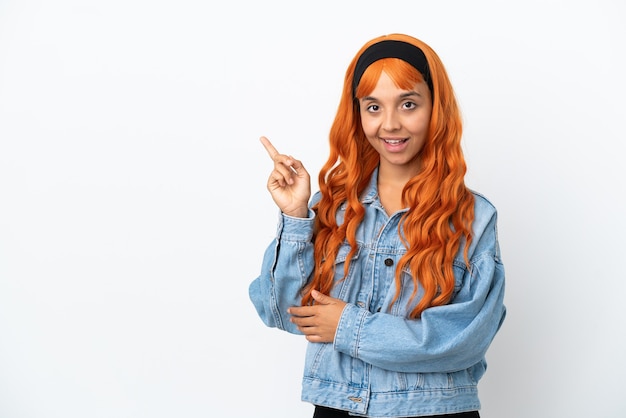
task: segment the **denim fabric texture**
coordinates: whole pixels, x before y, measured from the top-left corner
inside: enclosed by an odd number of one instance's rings
[[[333,343],[308,343],[302,385],[302,401],[348,411],[356,416],[377,417],[401,417],[457,413],[481,409],[477,386],[486,369],[486,352],[506,316],[504,301],[505,273],[501,260],[497,234],[497,211],[483,195],[475,193],[475,219],[473,225],[473,238],[469,251],[470,267],[466,266],[461,247],[454,262],[455,287],[452,299],[447,305],[425,309],[420,319],[407,319],[408,315],[419,299],[409,302],[413,289],[410,271],[404,270],[403,285],[399,300],[391,304],[395,291],[394,275],[397,263],[406,250],[398,235],[398,225],[404,210],[388,216],[380,204],[377,192],[377,175],[361,197],[366,213],[357,233],[358,249],[353,257],[348,275],[343,279],[343,266],[350,249],[348,243],[340,249],[336,262],[336,283],[330,296],[348,302],[343,311]],[[314,212],[309,210],[309,218],[295,218],[280,214],[276,236],[265,251],[260,276],[250,283],[249,296],[263,322],[269,327],[275,327],[294,334],[301,334],[290,321],[287,308],[300,305],[300,290],[313,272],[313,247],[312,243]],[[343,208],[337,215],[340,222],[343,218]],[[317,193],[310,202],[319,198]]]

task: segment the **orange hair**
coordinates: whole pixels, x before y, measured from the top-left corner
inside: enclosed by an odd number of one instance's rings
[[[432,99],[433,105],[427,138],[420,155],[422,164],[420,172],[405,185],[402,195],[403,205],[409,209],[402,217],[399,233],[408,250],[397,265],[395,276],[396,288],[395,302],[400,294],[402,269],[407,268],[411,271],[414,285],[411,300],[415,298],[421,284],[424,295],[410,313],[410,318],[418,318],[427,307],[448,304],[454,289],[453,261],[461,245],[465,244],[464,257],[468,264],[467,250],[471,241],[471,225],[474,218],[473,196],[464,183],[466,165],[461,147],[462,122],[453,89],[441,60],[431,48],[420,40],[400,33],[375,38],[364,45],[351,62],[346,72],[341,100],[329,134],[330,153],[318,176],[321,199],[313,208],[316,212],[314,244],[315,270],[312,278],[303,291],[302,305],[314,303],[309,290],[316,289],[328,295],[334,284],[335,261],[340,245],[346,241],[350,244],[351,250],[344,265],[344,278],[349,270],[351,257],[357,249],[356,232],[365,214],[360,198],[379,162],[379,155],[368,142],[362,129],[358,101],[353,99],[352,84],[356,61],[367,47],[383,40],[398,40],[413,44],[423,51],[427,59],[433,84]],[[373,90],[383,69],[392,78],[399,88],[408,89],[423,80],[421,73],[412,66],[397,58],[385,58],[370,65],[363,75],[356,92],[356,97],[363,97]],[[344,222],[337,224],[336,213],[345,202]]]

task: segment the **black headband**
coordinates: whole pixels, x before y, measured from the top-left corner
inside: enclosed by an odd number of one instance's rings
[[[355,67],[352,87],[353,97],[356,98],[356,89],[365,70],[374,62],[384,58],[398,58],[410,64],[421,73],[429,87],[432,93],[433,87],[428,63],[424,54],[421,49],[409,43],[396,40],[385,40],[374,44],[367,48],[358,59]]]

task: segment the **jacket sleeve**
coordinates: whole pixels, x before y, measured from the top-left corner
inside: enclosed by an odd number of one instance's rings
[[[378,367],[392,371],[421,373],[434,372],[452,372],[468,368],[484,359],[487,350],[505,318],[504,294],[505,280],[504,268],[499,256],[494,214],[479,239],[477,245],[478,253],[474,252],[469,269],[464,270],[461,286],[449,304],[426,309],[419,319],[409,319],[385,313],[372,313],[353,304],[348,304],[343,311],[334,341],[334,349]]]
[[[314,213],[309,211],[309,218],[295,218],[280,214],[276,236],[265,251],[260,274],[249,286],[249,296],[262,321],[269,327],[275,327],[296,334],[301,334],[295,325],[289,321],[288,308],[301,305],[301,290],[308,280],[313,270],[313,246],[312,242]]]

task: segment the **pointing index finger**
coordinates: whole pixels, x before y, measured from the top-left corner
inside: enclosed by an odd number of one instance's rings
[[[267,137],[263,136],[260,139],[261,142],[271,158],[274,159],[275,156],[279,154],[279,153],[276,149],[271,143]]]

